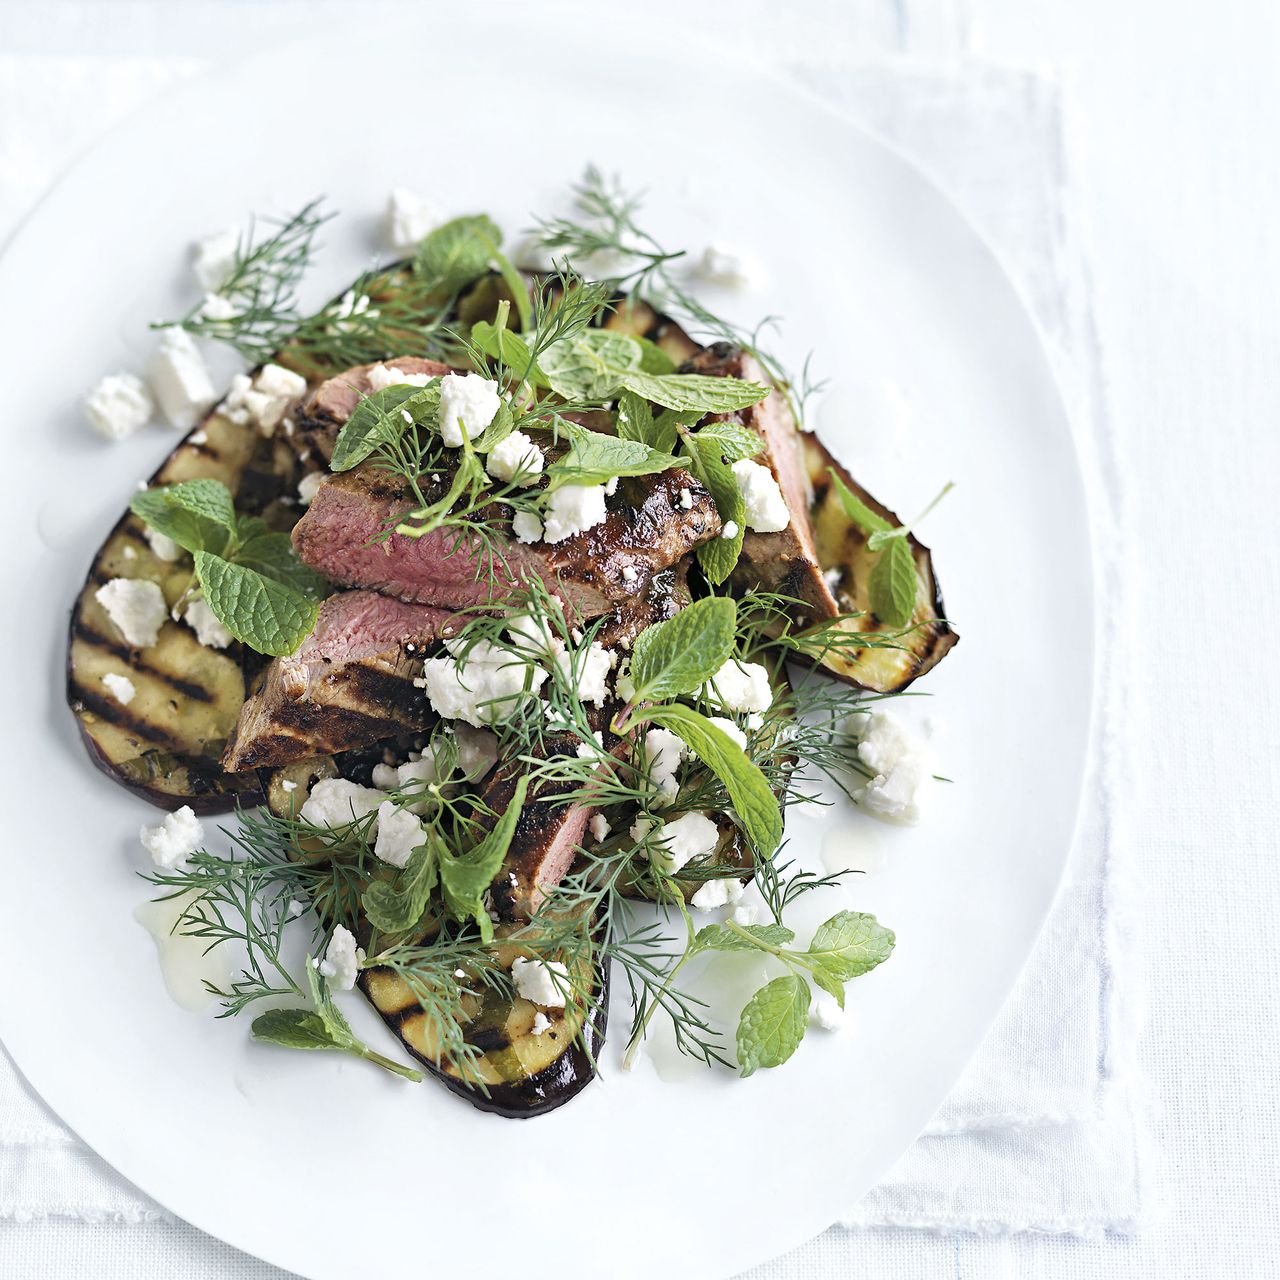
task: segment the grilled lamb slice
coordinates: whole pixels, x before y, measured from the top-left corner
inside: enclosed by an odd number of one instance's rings
[[[402,356],[345,370],[321,383],[303,405],[294,432],[294,441],[297,446],[308,448],[329,462],[340,427],[345,423],[361,399],[373,390],[369,372],[380,365],[410,376],[425,375],[431,377],[443,376],[451,371],[450,366],[420,357]]]
[[[803,457],[801,438],[784,394],[775,389],[763,402],[731,415],[716,415],[715,420],[734,420],[758,433],[766,446],[756,461],[771,468],[791,513],[790,525],[779,533],[746,532],[740,559],[731,581],[738,590],[762,589],[800,600],[808,611],[808,622],[834,617],[841,610],[823,576],[808,515],[813,495]],[[710,376],[728,376],[763,383],[769,380],[754,357],[737,347],[721,342],[706,348],[684,365],[682,370]]]
[[[402,483],[388,473],[368,464],[326,479],[292,534],[300,559],[340,585],[372,588],[411,602],[452,609],[496,607],[521,579],[536,575],[560,596],[579,621],[612,611],[615,605],[643,594],[652,578],[720,531],[721,525],[711,494],[684,470],[622,480],[605,522],[555,545],[505,543],[506,568],[495,562],[492,575],[478,563],[480,552],[459,544],[457,530],[439,529],[417,539],[396,534],[382,542],[375,541],[384,529],[411,508]],[[686,508],[680,501],[684,490],[692,500]]]
[[[352,591],[329,597],[322,606],[315,630],[294,655],[272,661],[243,707],[223,758],[223,767],[230,772],[285,764],[367,745],[388,736],[424,729],[434,718],[423,694],[411,683],[421,668],[421,649],[450,632],[452,614],[407,603],[367,591]]]

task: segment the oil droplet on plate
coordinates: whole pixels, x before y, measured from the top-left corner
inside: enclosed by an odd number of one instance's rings
[[[206,980],[224,988],[230,980],[230,963],[222,946],[206,952],[208,940],[173,932],[174,926],[194,895],[186,894],[172,899],[144,902],[135,909],[134,917],[150,934],[155,943],[163,979],[171,998],[181,1007],[192,1012],[200,1012],[208,1008],[214,998],[205,985]]]

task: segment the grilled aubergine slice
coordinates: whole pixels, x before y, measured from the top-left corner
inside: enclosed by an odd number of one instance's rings
[[[476,995],[463,996],[463,1011],[468,1017],[468,1042],[476,1052],[466,1073],[442,1052],[432,1035],[431,1024],[409,986],[394,972],[383,969],[365,970],[358,981],[363,993],[408,1051],[449,1089],[481,1110],[512,1118],[530,1118],[557,1108],[580,1092],[596,1074],[595,1062],[604,1044],[607,1004],[607,967],[597,967],[591,983],[592,1007],[542,1010],[521,997],[475,984]],[[362,750],[300,762],[264,774],[268,805],[277,816],[293,816],[316,780],[341,776],[368,786],[371,763],[402,756],[411,740],[402,738]],[[502,939],[521,926],[514,924],[498,924],[493,952],[504,969],[526,950]],[[535,1034],[533,1021],[540,1011],[550,1024]],[[361,944],[368,944],[367,929],[361,931]],[[426,931],[419,940],[428,942],[432,931]],[[324,915],[324,903],[315,905]]]
[[[201,645],[186,624],[166,620],[155,645],[138,651],[127,645],[97,600],[94,593],[111,578],[144,578],[158,583],[171,609],[189,585],[193,564],[185,552],[174,562],[155,556],[138,517],[126,513],[114,527],[97,554],[71,616],[67,670],[67,696],[92,760],[111,777],[152,803],[171,810],[186,804],[201,813],[214,813],[261,800],[255,776],[225,774],[219,759],[245,699],[246,665],[256,670],[257,659],[236,643],[221,651]],[[157,486],[205,477],[221,480],[237,497],[237,506],[279,523],[289,512],[278,500],[296,481],[299,460],[289,447],[263,440],[253,426],[238,424],[214,411],[175,448],[149,482]],[[110,695],[101,680],[108,672],[127,676],[137,691],[126,706]]]

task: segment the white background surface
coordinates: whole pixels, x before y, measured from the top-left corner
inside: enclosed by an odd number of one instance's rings
[[[1163,1167],[1159,1217],[1137,1240],[1063,1243],[963,1241],[950,1248],[950,1276],[1265,1276],[1280,1267],[1277,1053],[1280,951],[1274,920],[1280,896],[1277,799],[1280,743],[1271,653],[1279,572],[1274,517],[1280,414],[1277,337],[1280,96],[1275,85],[1280,16],[1274,4],[1080,0],[1068,6],[1048,0],[905,1],[829,6],[736,5],[727,40],[766,40],[781,52],[819,49],[831,60],[894,50],[943,60],[968,55],[1060,66],[1068,91],[1068,122],[1092,240],[1096,308],[1113,420],[1134,477],[1127,535],[1137,540],[1143,569],[1129,585],[1146,623],[1146,662],[1127,707],[1147,751],[1133,801],[1148,1000],[1141,1047]],[[0,5],[0,54],[129,51],[208,57],[235,50],[245,22],[284,30],[304,12],[303,5],[231,3],[53,3]],[[6,1274],[68,1275],[76,1254],[40,1255],[38,1225],[0,1228],[0,1269]],[[772,1275],[847,1275],[859,1237],[831,1232]],[[175,1275],[184,1259],[158,1254],[137,1261],[137,1276]],[[311,4],[312,16],[341,6]]]

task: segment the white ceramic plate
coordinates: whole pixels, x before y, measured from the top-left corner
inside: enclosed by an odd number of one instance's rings
[[[182,88],[113,134],[66,177],[14,240],[0,268],[10,488],[3,511],[10,604],[4,615],[9,730],[2,736],[7,916],[0,938],[0,1033],[29,1080],[72,1128],[139,1187],[200,1228],[289,1269],[318,1279],[469,1267],[497,1237],[531,1280],[565,1274],[566,1258],[604,1276],[730,1274],[803,1241],[850,1207],[911,1142],[962,1070],[1013,984],[1049,907],[1071,839],[1090,710],[1092,607],[1086,510],[1065,416],[1032,324],[994,259],[952,207],[907,164],[856,128],[750,68],[646,49],[632,36],[601,49],[557,36],[557,59],[574,73],[557,80],[540,54],[541,91],[526,92],[519,74],[548,36],[510,21],[499,30],[406,18],[402,30],[331,33],[285,56],[260,57]],[[958,486],[926,527],[963,643],[924,684],[951,728],[940,744],[941,768],[954,779],[919,830],[890,831],[836,809],[792,825],[793,847],[816,866],[824,841],[883,852],[849,895],[898,931],[892,962],[850,988],[856,1032],[808,1039],[788,1067],[740,1082],[721,1071],[668,1080],[651,1066],[622,1076],[613,1043],[605,1075],[568,1106],[527,1126],[482,1116],[431,1084],[413,1090],[357,1062],[249,1045],[246,1028],[184,1013],[164,994],[151,941],[131,916],[142,895],[136,828],[153,813],[90,767],[62,699],[65,616],[100,537],[172,442],[152,430],[116,447],[97,442],[77,418],[76,398],[107,369],[140,366],[151,345],[145,322],[189,305],[186,249],[192,236],[327,193],[346,216],[329,229],[312,296],[325,297],[371,257],[375,216],[392,184],[436,194],[454,213],[489,209],[510,229],[565,203],[565,187],[590,159],[649,189],[650,221],[663,238],[695,248],[714,238],[752,253],[770,283],[731,304],[740,315],[785,315],[784,355],[816,349],[833,391],[817,422],[833,448],[899,512],[913,513],[949,478]],[[901,387],[912,404],[910,433],[890,450],[864,387]],[[417,48],[422,69],[388,65],[388,52]]]

